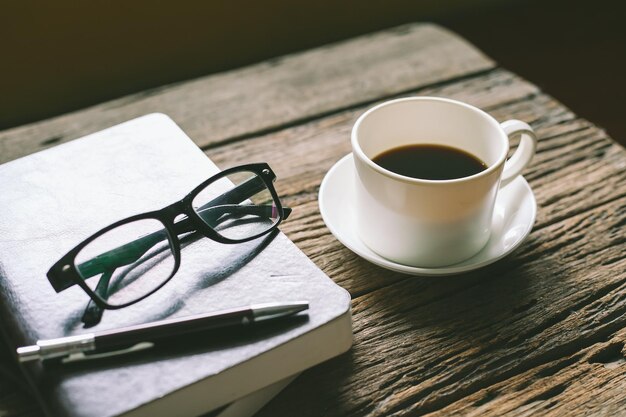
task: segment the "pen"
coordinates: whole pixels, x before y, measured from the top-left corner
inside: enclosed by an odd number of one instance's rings
[[[53,339],[37,341],[36,345],[21,347],[17,349],[18,361],[23,362],[73,356],[71,355],[97,354],[102,352],[109,353],[113,350],[123,348],[124,351],[134,351],[133,347],[138,345],[142,348],[151,347],[154,341],[191,333],[224,327],[241,326],[256,322],[277,319],[295,314],[308,308],[308,302],[302,301],[297,302],[256,304],[241,308],[237,308],[209,313],[159,321],[115,329]]]

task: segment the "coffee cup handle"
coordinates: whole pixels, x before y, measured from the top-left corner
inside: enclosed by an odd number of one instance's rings
[[[532,128],[527,123],[517,120],[509,120],[501,123],[501,127],[510,139],[518,135],[521,135],[519,144],[514,154],[506,161],[501,179],[500,187],[504,187],[520,175],[523,170],[531,161],[535,153],[537,145],[537,138]]]

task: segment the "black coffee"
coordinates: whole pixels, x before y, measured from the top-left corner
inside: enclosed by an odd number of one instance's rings
[[[461,178],[476,174],[486,169],[487,165],[476,157],[460,149],[441,145],[422,144],[402,146],[388,150],[372,159],[378,165],[388,170],[398,174],[419,179],[434,180],[447,180]]]

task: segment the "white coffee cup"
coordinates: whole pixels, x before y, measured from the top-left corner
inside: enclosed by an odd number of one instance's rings
[[[421,267],[439,267],[455,264],[471,257],[482,249],[490,238],[493,211],[498,190],[513,181],[529,163],[535,152],[537,139],[531,127],[520,120],[509,120],[501,124],[488,114],[473,106],[450,99],[430,97],[415,97],[389,101],[373,107],[360,116],[352,130],[351,140],[356,170],[356,212],[358,232],[363,242],[376,253],[392,261],[402,264]],[[431,144],[448,146],[463,150],[475,156],[485,163],[487,168],[477,174],[452,180],[426,180],[399,175],[380,166],[371,160],[384,152],[398,147],[417,144]],[[520,134],[519,147],[508,161],[509,139]]]

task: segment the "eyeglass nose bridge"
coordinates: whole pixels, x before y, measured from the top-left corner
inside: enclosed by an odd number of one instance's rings
[[[182,234],[196,230],[194,225],[189,215],[189,208],[184,200],[175,203],[160,210],[159,216],[166,224],[173,238],[177,241],[176,236],[180,236]]]
[[[172,223],[173,223],[176,218],[181,215],[187,215],[185,208],[184,201],[180,201],[173,204],[162,209],[160,214],[166,219]]]

